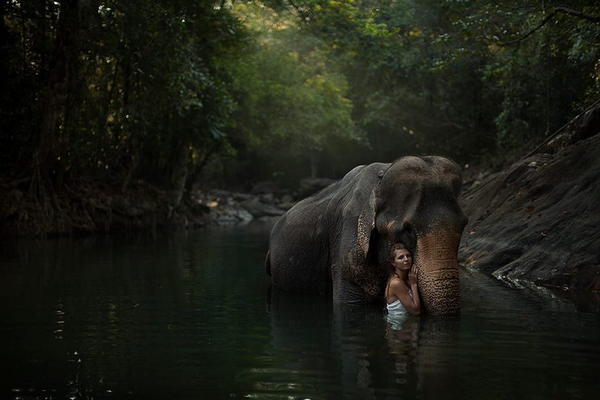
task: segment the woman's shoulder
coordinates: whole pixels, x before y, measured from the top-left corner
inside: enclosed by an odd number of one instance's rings
[[[401,291],[403,292],[408,290],[407,284],[401,279],[397,277],[392,277],[394,278],[391,278],[389,283],[390,289],[394,292]]]

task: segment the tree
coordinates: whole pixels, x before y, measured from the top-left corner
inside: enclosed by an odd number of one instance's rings
[[[266,7],[241,4],[236,9],[249,28],[255,30],[256,48],[245,54],[236,67],[239,105],[235,117],[236,124],[235,133],[239,143],[238,147],[246,156],[256,160],[262,160],[263,170],[257,164],[251,173],[265,176],[278,171],[283,174],[289,174],[294,160],[310,167],[305,173],[315,177],[318,173],[318,160],[335,150],[328,147],[328,139],[335,137],[357,142],[361,137],[352,120],[352,103],[346,96],[348,86],[344,77],[329,60],[320,40],[301,33],[297,25],[288,13],[279,13]]]
[[[37,2],[8,2],[2,6],[3,51],[12,57],[3,66],[8,76],[14,77],[3,101],[6,118],[2,120],[3,134],[2,143],[8,151],[0,160],[7,167],[20,163],[34,194],[44,198],[46,189],[59,189],[63,181],[85,175],[103,179],[120,180],[124,191],[135,176],[144,177],[182,191],[191,170],[198,166],[226,140],[221,128],[227,125],[234,107],[230,91],[228,64],[238,47],[245,45],[245,31],[227,8],[219,8],[220,1],[198,2],[156,0],[134,3],[118,0],[97,0],[82,2],[77,0],[51,1],[42,0]],[[23,154],[33,155],[26,163]]]

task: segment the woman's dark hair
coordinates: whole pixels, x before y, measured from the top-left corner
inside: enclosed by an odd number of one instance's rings
[[[412,256],[412,253],[408,247],[402,243],[398,242],[393,244],[390,248],[389,255],[389,265],[392,270],[394,270],[393,263],[394,258],[395,256],[395,252],[398,250],[407,250]]]
[[[394,243],[390,249],[390,261],[394,261],[394,257],[396,254],[396,250],[405,250],[412,254],[412,253],[409,248],[404,245],[404,243],[397,242],[399,243]]]

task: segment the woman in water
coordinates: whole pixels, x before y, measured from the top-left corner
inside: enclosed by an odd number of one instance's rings
[[[416,269],[413,265],[412,254],[402,243],[395,243],[391,249],[391,267],[392,271],[388,280],[385,292],[386,307],[389,316],[409,313],[415,315],[420,315],[420,302],[417,283],[417,276]]]

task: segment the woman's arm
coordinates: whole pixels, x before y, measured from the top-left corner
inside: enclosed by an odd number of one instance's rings
[[[413,264],[409,272],[409,281],[412,298],[414,304],[417,311],[416,316],[420,313],[421,304],[420,306],[420,298],[418,288],[417,267]]]
[[[416,315],[420,315],[420,301],[419,301],[416,283],[416,281],[414,285],[410,281],[410,276],[409,274],[410,291],[405,282],[399,279],[395,279],[391,282],[390,286],[390,290],[395,297],[399,300],[407,311],[411,314]],[[411,296],[410,292],[416,293],[416,296]]]

